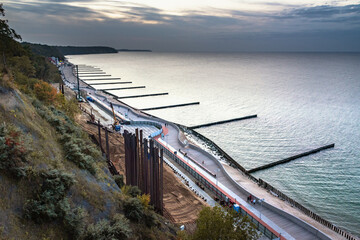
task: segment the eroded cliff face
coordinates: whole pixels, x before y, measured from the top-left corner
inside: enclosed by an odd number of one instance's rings
[[[147,235],[155,239],[174,239],[175,232],[163,218],[157,215],[150,209],[138,206],[140,212],[145,219],[131,220],[127,219],[124,214],[124,203],[137,198],[122,193],[107,168],[106,162],[99,150],[90,140],[88,136],[75,121],[62,112],[52,107],[45,105],[30,95],[25,94],[16,89],[13,84],[7,84],[12,79],[6,74],[1,76],[0,98],[0,239],[100,239],[104,237],[112,237],[116,239],[141,239]]]

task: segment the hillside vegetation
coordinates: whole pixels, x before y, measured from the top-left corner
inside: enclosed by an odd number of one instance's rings
[[[21,40],[21,36],[8,26],[7,21],[0,19],[0,52],[2,56],[0,63],[0,239],[69,239],[92,240],[125,239],[176,239],[176,232],[171,224],[161,216],[155,213],[149,202],[150,196],[142,193],[137,187],[124,185],[123,175],[111,176],[106,161],[97,147],[75,121],[80,113],[76,99],[66,98],[51,85],[62,81],[57,68],[48,62],[45,57],[34,53],[28,45],[23,46],[15,40]],[[203,208],[197,221],[198,227],[194,234],[180,233],[177,238],[185,239],[256,239],[257,235],[248,220],[231,211],[227,212],[218,207],[213,209]],[[0,15],[4,16],[4,11],[0,3]]]
[[[14,40],[21,37],[4,22],[0,22],[10,31],[1,32],[1,41],[6,43],[7,48],[0,49],[3,56],[0,66],[0,206],[0,239],[174,239],[175,232],[163,218],[154,212],[148,202],[148,196],[143,194],[135,187],[123,185],[120,177],[116,182],[108,170],[106,162],[101,153],[73,119],[79,114],[76,99],[68,100],[49,83],[61,81],[57,68],[46,61],[44,57],[35,54]],[[1,14],[3,10],[0,4]]]

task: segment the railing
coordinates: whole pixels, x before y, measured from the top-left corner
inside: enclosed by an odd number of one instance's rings
[[[175,154],[171,151],[156,141],[155,140],[155,145],[160,148],[164,150],[164,153],[167,155],[182,167],[186,170],[196,179],[205,186],[217,196],[222,199],[225,200],[227,196],[214,185],[196,171],[190,167]],[[279,238],[278,233],[275,233],[271,231],[271,230],[261,223],[251,215],[248,211],[244,210],[242,205],[240,205],[240,209],[241,209],[240,213],[245,216],[247,216],[252,223],[254,223],[257,228],[257,230],[261,232],[266,236],[271,239],[274,239]]]
[[[331,223],[302,205],[296,201],[284,194],[280,191],[261,179],[259,179],[259,185],[275,194],[281,199],[286,201],[292,205],[300,210],[308,216],[314,219],[318,222],[329,228],[347,239],[352,240],[356,240],[360,239],[356,237],[347,232]]]
[[[196,161],[196,160],[191,157],[185,152],[180,149],[179,150],[180,154],[181,153],[187,158],[191,160],[198,166],[201,168],[213,177],[217,177],[215,176],[217,175],[210,170]]]

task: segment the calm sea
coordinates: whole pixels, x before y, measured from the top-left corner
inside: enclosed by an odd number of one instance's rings
[[[232,54],[212,53],[120,53],[115,54],[69,56],[69,60],[76,64],[85,64],[97,66],[114,77],[121,77],[123,81],[132,81],[131,87],[145,85],[145,89],[120,90],[111,92],[119,96],[166,92],[170,95],[154,97],[126,99],[123,101],[137,108],[143,108],[200,101],[200,105],[153,111],[148,112],[154,115],[189,126],[250,115],[258,113],[258,118],[198,129],[200,133],[213,140],[245,168],[250,169],[328,144],[335,143],[335,148],[302,158],[286,164],[253,174],[263,179],[330,221],[360,236],[360,54],[324,53],[236,53]],[[123,85],[97,85],[97,88],[110,88],[127,86]]]

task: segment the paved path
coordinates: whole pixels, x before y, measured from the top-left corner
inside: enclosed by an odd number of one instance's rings
[[[273,229],[281,233],[282,237],[281,239],[298,239],[307,240],[322,239],[317,236],[316,230],[311,231],[290,220],[294,216],[287,214],[290,216],[285,217],[273,210],[258,204],[253,205],[246,202],[248,196],[244,192],[239,190],[239,187],[235,186],[234,182],[230,181],[224,169],[220,168],[215,157],[212,157],[202,151],[195,149],[183,146],[178,139],[180,131],[177,126],[162,119],[151,117],[139,111],[133,110],[115,100],[110,98],[106,99],[105,95],[101,93],[97,93],[94,88],[89,88],[86,84],[81,83],[81,88],[85,90],[90,94],[97,97],[106,104],[110,100],[114,105],[115,111],[120,114],[125,118],[135,121],[153,121],[162,124],[164,127],[166,122],[168,126],[162,128],[164,128],[166,134],[163,139],[158,138],[157,141],[177,151],[181,149],[182,152],[186,152],[189,157],[187,160],[189,164],[195,164],[199,170],[199,165],[203,165],[207,169],[216,174],[216,179],[209,175],[208,176],[210,180],[214,181],[225,189],[233,194],[239,202]],[[124,129],[134,132],[134,128],[139,128],[144,130],[144,138],[152,132],[159,130],[155,127],[151,127],[143,125],[138,125],[128,126],[124,125]],[[70,67],[66,67],[63,71],[64,75],[70,86],[76,87],[74,83],[76,79]],[[110,117],[108,124],[111,124],[112,120]],[[179,154],[185,158],[186,159],[185,155]],[[108,115],[105,111],[104,114]],[[194,160],[197,164],[193,162]]]

